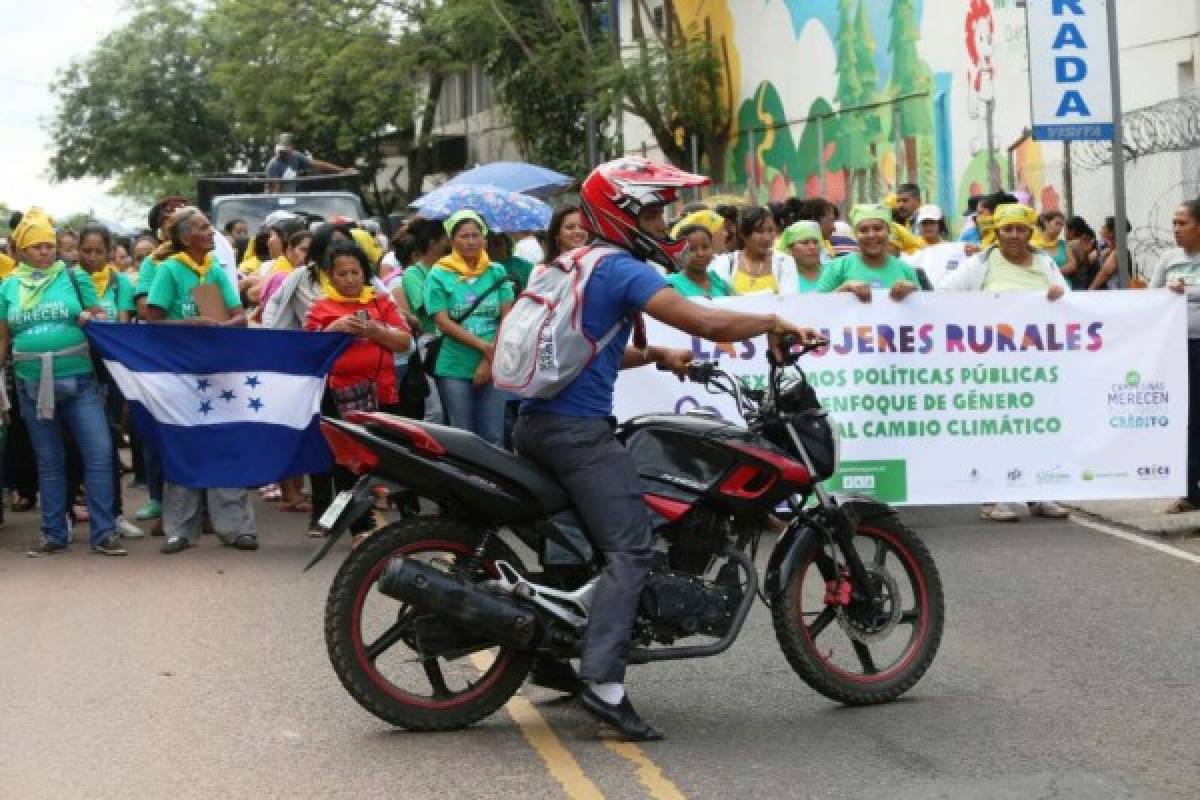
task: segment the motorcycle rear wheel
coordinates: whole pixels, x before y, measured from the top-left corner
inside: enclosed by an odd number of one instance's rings
[[[473,554],[480,534],[464,523],[442,518],[411,518],[377,530],[350,554],[339,570],[328,594],[325,617],[325,635],[329,660],[343,685],[363,708],[388,723],[413,731],[443,731],[463,728],[497,711],[521,686],[529,673],[532,653],[495,646],[451,658],[428,658],[413,648],[418,625],[431,622],[403,604],[378,592],[375,583],[391,559],[401,556],[425,560],[432,555],[447,563]],[[521,571],[520,559],[500,540],[493,538],[484,559],[485,571],[497,560],[505,560]]]
[[[925,544],[890,511],[863,517],[853,540],[864,564],[889,598],[882,611],[830,602],[830,591],[839,582],[838,563],[844,563],[826,542],[815,538],[771,612],[777,638],[790,665],[809,686],[830,699],[852,706],[871,705],[894,701],[921,680],[936,655],[944,626],[944,600],[939,573]]]

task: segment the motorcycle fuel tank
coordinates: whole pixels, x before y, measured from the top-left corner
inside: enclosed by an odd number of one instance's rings
[[[713,416],[656,414],[637,417],[624,424],[617,434],[632,454],[647,492],[666,497],[690,501],[699,495],[710,491],[721,478],[738,460],[738,455],[727,448],[726,443],[741,442],[762,447],[762,439],[734,424]]]

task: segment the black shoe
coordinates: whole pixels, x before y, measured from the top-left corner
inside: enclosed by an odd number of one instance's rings
[[[259,543],[255,536],[248,534],[243,534],[233,537],[219,537],[223,545],[236,549],[248,551],[253,551],[259,549]]]
[[[546,655],[539,655],[534,659],[530,676],[530,680],[533,684],[570,695],[577,695],[585,689],[583,683],[579,678],[572,666],[568,662]]]
[[[48,556],[60,554],[66,551],[66,546],[43,541],[40,545],[27,551],[27,557],[33,557]]]
[[[167,538],[160,548],[160,553],[165,554],[175,554],[183,551],[191,546],[189,540],[184,537]]]
[[[627,694],[618,704],[608,704],[596,695],[591,687],[586,687],[579,697],[580,706],[594,717],[619,731],[630,741],[659,741],[666,737],[643,720],[633,708]]]
[[[128,551],[119,545],[119,536],[114,534],[99,544],[92,546],[91,551],[93,554],[110,556],[124,556],[128,555]]]

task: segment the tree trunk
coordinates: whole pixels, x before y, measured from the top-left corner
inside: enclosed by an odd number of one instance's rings
[[[432,135],[445,77],[441,71],[430,72],[428,93],[425,99],[420,128],[415,138],[408,159],[408,183],[406,192],[408,202],[414,200],[422,194],[423,183],[432,166]]]

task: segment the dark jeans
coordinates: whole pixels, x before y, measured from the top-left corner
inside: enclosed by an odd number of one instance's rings
[[[1188,339],[1189,403],[1187,461],[1187,499],[1193,506],[1200,507],[1200,339]]]
[[[613,424],[609,419],[569,417],[555,414],[530,414],[519,417],[513,435],[518,452],[554,474],[568,492],[594,546],[603,553],[606,562],[594,592],[579,674],[590,682],[623,682],[632,632],[640,598],[653,561],[653,530],[643,499],[643,489],[632,456],[615,438]]]
[[[335,463],[331,471],[310,475],[311,499],[310,528],[315,529],[320,518],[329,507],[337,493],[353,488],[359,477],[344,467]],[[327,389],[323,395],[320,412],[322,416],[340,418],[332,392]],[[351,527],[352,533],[360,533],[373,529],[373,514],[368,514]],[[395,407],[385,406],[382,410],[388,413],[396,413]]]

